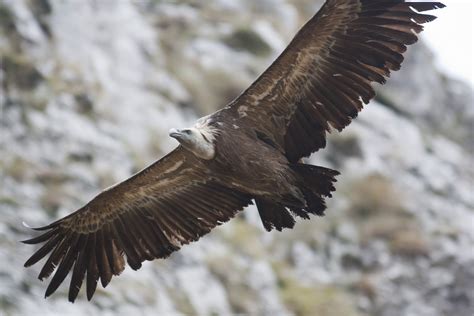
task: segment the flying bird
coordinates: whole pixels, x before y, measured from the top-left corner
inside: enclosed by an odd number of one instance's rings
[[[28,267],[47,257],[38,277],[41,281],[55,272],[46,290],[46,298],[54,292],[72,270],[68,299],[74,303],[85,278],[87,298],[91,300],[99,280],[104,288],[108,285],[113,275],[119,275],[127,264],[134,270],[139,269],[144,261],[167,257],[182,246],[198,239],[229,219],[255,201],[265,230],[293,228],[296,217],[308,219],[310,214],[324,215],[325,198],[331,196],[337,171],[303,163],[301,159],[324,147],[326,143],[326,134],[334,130],[341,131],[375,95],[372,83],[384,84],[391,71],[399,70],[408,45],[415,44],[424,24],[437,18],[421,12],[444,7],[440,2],[406,2],[402,0],[327,0],[318,13],[306,23],[279,57],[253,84],[232,102],[220,110],[198,120],[194,127],[170,130],[169,135],[180,142],[177,148],[164,157],[128,179],[102,192],[80,209],[46,226],[35,229],[43,234],[23,242],[29,244],[45,243],[24,264]]]

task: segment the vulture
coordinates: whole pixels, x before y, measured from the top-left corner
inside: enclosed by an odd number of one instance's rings
[[[144,261],[167,257],[182,246],[198,239],[255,202],[265,230],[294,228],[296,216],[307,220],[311,214],[322,216],[326,207],[324,198],[331,197],[337,171],[304,163],[301,159],[326,146],[326,134],[334,130],[342,131],[375,95],[372,83],[384,84],[391,71],[399,70],[408,45],[414,44],[425,23],[437,18],[422,12],[444,7],[440,2],[407,2],[403,0],[327,0],[316,15],[303,26],[280,56],[240,96],[218,111],[200,119],[191,128],[171,129],[169,135],[178,141],[179,145],[167,155],[121,183],[103,191],[80,209],[44,227],[34,228],[40,235],[22,242],[42,245],[24,264],[28,268],[47,256],[38,277],[40,281],[53,275],[44,297],[51,296],[71,271],[68,299],[74,302],[85,279],[87,299],[92,299],[99,280],[105,288],[113,276],[121,274],[127,264],[134,270],[139,269]]]

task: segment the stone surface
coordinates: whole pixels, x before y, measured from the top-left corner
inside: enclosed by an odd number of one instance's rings
[[[474,198],[473,139],[474,113],[472,89],[447,77],[433,66],[432,54],[422,42],[409,49],[403,69],[392,77],[387,86],[377,87],[378,96],[343,133],[330,136],[327,148],[312,156],[308,161],[341,170],[336,190],[325,217],[298,222],[293,231],[265,233],[254,208],[165,260],[146,262],[137,273],[128,268],[105,289],[99,289],[90,303],[82,292],[74,305],[67,302],[66,283],[51,298],[43,299],[46,283],[36,280],[40,265],[25,270],[22,265],[34,248],[17,242],[32,233],[22,225],[41,226],[80,207],[100,190],[123,179],[162,156],[176,145],[167,135],[168,128],[189,125],[198,117],[225,105],[267,67],[300,26],[321,4],[317,1],[264,0],[162,1],[56,1],[0,0],[0,97],[1,104],[0,219],[0,314],[11,315],[131,315],[212,315],[248,314],[253,315],[471,315],[474,310]]]

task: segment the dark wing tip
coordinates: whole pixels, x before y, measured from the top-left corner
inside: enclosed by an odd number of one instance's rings
[[[22,243],[25,244],[36,244],[42,241],[40,239],[41,236],[42,235],[35,237],[29,239],[23,240],[18,241]]]
[[[337,182],[337,178],[334,177],[336,177],[340,175],[341,173],[338,171],[334,170],[333,174],[332,174],[334,178],[334,183],[335,182]]]
[[[61,234],[57,233],[57,231],[53,230],[32,239],[23,241],[24,243],[29,244],[33,244],[45,241],[47,242],[39,249],[25,262],[24,267],[28,267],[33,265],[42,259],[57,247],[58,243],[60,242],[63,237]]]
[[[408,2],[409,6],[414,9],[418,12],[422,12],[432,10],[441,9],[446,7],[446,5],[440,2]]]
[[[54,228],[58,226],[61,222],[63,219],[56,221],[48,225],[40,227],[32,227],[30,228],[36,231],[42,231]]]
[[[432,2],[433,8],[431,9],[441,9],[446,7],[447,6],[443,3],[439,2],[434,2],[433,4]]]
[[[37,227],[32,227],[25,222],[23,220],[22,224],[24,227],[37,231],[42,231],[46,230],[51,229],[58,226],[63,219],[59,220],[58,220],[45,226]]]
[[[100,278],[104,287],[109,283],[113,275],[119,275],[125,267],[120,248],[114,245],[114,238],[107,234],[107,231],[100,230],[95,232],[88,232],[78,233],[63,227],[56,227],[36,237],[22,241],[23,243],[30,244],[45,243],[25,262],[24,267],[30,267],[46,257],[48,258],[44,264],[38,276],[39,279],[42,280],[52,276],[51,280],[48,285],[44,297],[46,298],[52,295],[64,281],[68,274],[71,274],[71,282],[69,286],[68,300],[73,303],[77,298],[83,283],[86,279],[87,285],[87,299],[91,300],[96,290],[99,278]]]
[[[58,229],[52,229],[38,236],[28,239],[20,241],[21,242],[25,244],[36,244],[47,241],[49,239],[55,234],[58,232]]]

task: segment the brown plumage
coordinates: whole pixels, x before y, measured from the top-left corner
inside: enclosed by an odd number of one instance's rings
[[[101,193],[86,205],[75,212],[45,227],[37,228],[43,234],[23,242],[30,244],[45,243],[24,265],[28,267],[49,255],[39,275],[39,279],[47,278],[56,270],[46,291],[46,296],[52,294],[72,269],[69,300],[74,302],[85,278],[88,300],[93,297],[99,278],[104,288],[114,275],[118,275],[125,269],[125,261],[135,270],[140,268],[143,261],[165,258],[185,244],[198,239],[216,226],[227,221],[246,206],[255,201],[264,226],[267,230],[293,228],[296,216],[309,219],[309,214],[323,215],[325,208],[324,198],[331,196],[337,171],[297,162],[326,145],[326,133],[334,129],[341,131],[375,95],[371,84],[375,82],[383,84],[391,71],[399,69],[407,46],[416,42],[423,23],[433,21],[435,16],[419,13],[428,10],[445,7],[439,2],[406,3],[402,0],[328,0],[317,14],[304,26],[277,60],[245,91],[225,108],[199,121],[193,128],[169,131],[171,136],[177,138],[181,145],[165,157],[127,180]]]

